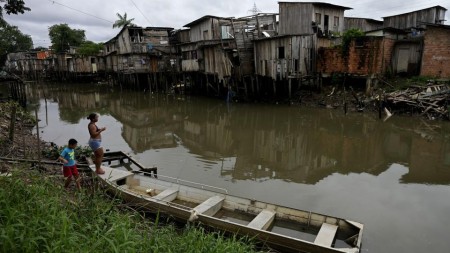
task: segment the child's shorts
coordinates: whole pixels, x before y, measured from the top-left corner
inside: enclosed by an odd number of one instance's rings
[[[71,177],[72,175],[74,176],[78,176],[79,174],[78,169],[77,171],[77,166],[75,165],[71,166],[63,166],[63,171],[64,177]]]

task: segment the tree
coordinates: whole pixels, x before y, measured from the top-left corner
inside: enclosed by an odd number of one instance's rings
[[[21,13],[22,14],[26,11],[30,11],[31,9],[25,6],[25,2],[22,0],[0,0],[0,3],[5,3],[2,7],[0,4],[0,19],[3,19],[3,10],[5,10],[8,15],[13,14],[17,14]]]
[[[56,52],[64,52],[69,50],[71,46],[80,46],[86,39],[84,30],[75,29],[71,29],[67,24],[60,24],[49,27],[49,35],[52,45],[52,49]]]
[[[28,50],[33,48],[33,42],[31,36],[24,34],[19,30],[17,26],[12,26],[5,22],[0,23],[0,55],[2,55],[13,52],[24,50]]]
[[[118,13],[116,13],[116,14],[119,19],[115,21],[114,25],[113,23],[113,28],[119,28],[127,26],[133,26],[135,25],[131,22],[135,19],[133,18],[128,20],[127,17],[127,13],[125,12],[123,16]]]
[[[103,48],[103,44],[101,43],[95,43],[91,41],[86,41],[82,43],[77,50],[77,52],[79,55],[86,56],[94,56],[98,54],[99,54],[100,50],[104,49]]]

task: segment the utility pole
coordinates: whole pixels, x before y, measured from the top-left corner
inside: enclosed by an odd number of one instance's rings
[[[261,12],[262,11],[258,9],[255,2],[254,3],[254,4],[252,8],[253,9],[251,9],[247,11],[252,13],[252,15],[255,15]]]

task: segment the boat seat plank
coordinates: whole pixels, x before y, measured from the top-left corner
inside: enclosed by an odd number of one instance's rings
[[[157,196],[152,197],[152,199],[163,201],[170,202],[176,199],[178,192],[178,190],[176,189],[170,188],[163,191],[156,195]]]
[[[211,197],[194,208],[194,210],[198,213],[210,216],[216,215],[215,214],[221,209],[222,205],[222,204],[225,198],[220,196],[214,196],[212,197]]]
[[[331,247],[333,241],[337,231],[338,227],[338,226],[326,223],[323,223],[318,234],[315,239],[314,243],[322,246]]]
[[[112,182],[125,178],[131,175],[134,175],[131,172],[118,169],[114,169],[109,167],[102,166],[102,169],[105,170],[105,173],[97,176],[104,180],[106,180]],[[91,165],[90,167],[95,173],[95,165]]]
[[[276,212],[269,210],[262,210],[247,226],[249,227],[262,230],[267,230],[270,226],[274,220]]]

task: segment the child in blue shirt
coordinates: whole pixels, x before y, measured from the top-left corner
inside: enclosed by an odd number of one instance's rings
[[[75,149],[77,145],[77,141],[74,139],[70,139],[68,142],[68,146],[62,151],[59,158],[57,159],[62,162],[63,162],[63,173],[66,178],[65,184],[65,188],[69,188],[68,187],[72,180],[72,175],[75,179],[76,185],[79,190],[81,189],[80,182],[79,172],[78,172],[75,159],[75,153],[74,149]]]

